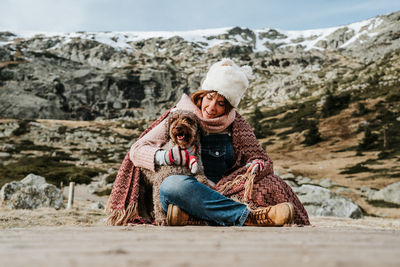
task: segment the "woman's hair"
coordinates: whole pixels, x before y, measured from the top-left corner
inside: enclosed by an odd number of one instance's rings
[[[195,92],[190,95],[192,102],[201,110],[202,101],[203,97],[210,93],[212,93],[214,92],[221,96],[224,96],[222,95],[218,94],[216,91],[212,91],[200,90]],[[225,111],[225,115],[229,114],[233,107],[225,97],[224,97]]]

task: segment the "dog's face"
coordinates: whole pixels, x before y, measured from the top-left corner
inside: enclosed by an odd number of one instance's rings
[[[196,115],[191,112],[183,111],[176,111],[169,114],[168,125],[168,134],[169,134],[168,138],[171,138],[174,143],[178,145],[182,149],[187,149],[195,144],[197,140],[199,140],[201,128],[200,122],[196,116]]]

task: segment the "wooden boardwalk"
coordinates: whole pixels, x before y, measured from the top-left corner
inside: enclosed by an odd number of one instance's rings
[[[332,226],[273,228],[249,227],[198,227],[194,226],[174,227],[137,226],[133,227],[77,226],[41,226],[24,228],[12,228],[0,230],[0,266],[103,266],[258,266],[316,266],[320,267],[339,266],[400,266],[400,229],[347,226]]]

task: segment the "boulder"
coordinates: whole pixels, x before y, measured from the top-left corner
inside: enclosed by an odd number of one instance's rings
[[[384,201],[384,202],[396,205],[400,205],[400,182],[398,182],[389,185],[385,187],[378,191],[377,191],[370,195],[369,200],[372,201]]]
[[[8,158],[11,157],[11,154],[6,152],[0,152],[0,159]]]
[[[63,197],[60,189],[55,186],[51,184],[46,183],[45,178],[32,174],[30,174],[20,181],[14,181],[7,183],[1,188],[0,193],[0,198],[3,203],[7,206],[13,209],[34,209],[42,207],[52,207],[56,209],[59,209],[64,207]]]
[[[0,61],[11,61],[13,58],[9,50],[3,47],[0,47]],[[1,40],[1,35],[0,37],[0,42]]]
[[[108,177],[111,175],[109,173],[98,176],[99,177],[93,178],[97,180],[98,181],[94,181],[90,184],[89,184],[87,189],[89,194],[95,194],[99,196],[103,196],[108,195],[111,193],[113,187],[113,183],[108,181]],[[116,176],[112,175],[110,176],[114,178],[113,181],[115,178],[115,177]]]
[[[323,187],[312,185],[302,185],[302,186],[292,188],[295,192],[304,206],[310,216],[330,216],[343,217],[354,218],[354,219],[363,217],[362,211],[358,205],[351,200],[340,196]]]
[[[105,196],[110,194],[112,190],[113,185],[112,183],[108,184],[105,184],[101,182],[94,182],[88,186],[88,192],[91,194],[95,194],[99,196]]]
[[[369,199],[378,191],[375,189],[370,188],[366,186],[362,186],[361,188],[360,186],[360,191],[363,196]]]

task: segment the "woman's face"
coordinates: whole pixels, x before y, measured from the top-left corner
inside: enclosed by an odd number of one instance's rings
[[[224,114],[225,112],[225,98],[215,92],[210,92],[203,97],[201,106],[201,110],[203,118],[207,119],[211,119],[216,118]]]

